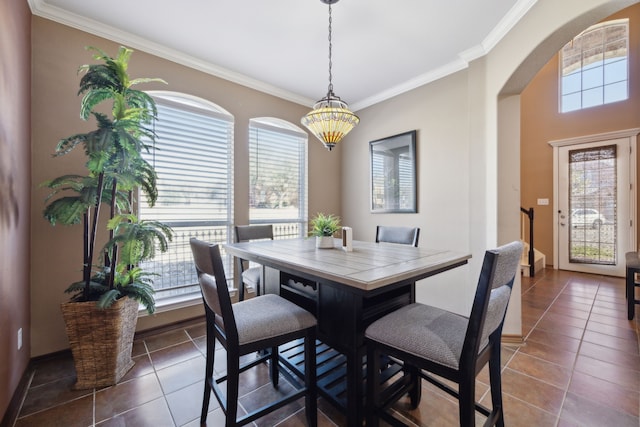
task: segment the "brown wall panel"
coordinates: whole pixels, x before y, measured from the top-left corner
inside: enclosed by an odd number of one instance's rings
[[[30,12],[26,1],[0,0],[0,420],[4,414],[28,364],[30,355],[29,274],[30,166]],[[22,348],[17,350],[18,328],[22,328]]]

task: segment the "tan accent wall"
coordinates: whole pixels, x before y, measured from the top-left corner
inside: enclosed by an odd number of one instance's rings
[[[548,141],[640,127],[640,4],[635,4],[605,19],[629,18],[629,100],[567,113],[559,113],[559,82],[558,55],[554,56],[534,77],[521,95],[521,205],[526,209],[533,207],[535,212],[534,229],[534,246],[546,255],[546,263],[552,265],[554,256],[553,227],[554,216],[553,209],[553,150]],[[549,199],[549,206],[538,206],[536,201],[540,198]],[[527,225],[526,231],[527,241],[529,232]]]
[[[0,0],[0,420],[5,412],[28,364],[30,355],[29,278],[29,221],[30,151],[30,12],[26,1]],[[22,328],[22,348],[17,350],[18,328]]]
[[[51,227],[42,217],[43,200],[46,192],[38,187],[39,183],[64,173],[80,172],[84,161],[81,149],[62,158],[51,159],[57,140],[75,133],[93,129],[94,123],[80,121],[79,116],[78,78],[76,71],[79,65],[92,62],[91,54],[85,51],[85,46],[96,46],[111,54],[117,53],[118,44],[44,19],[33,17],[33,167],[32,206],[31,219],[33,230],[32,253],[32,305],[33,357],[68,348],[59,306],[67,297],[63,292],[69,283],[80,279],[81,241],[81,227]],[[156,89],[183,92],[204,98],[219,105],[231,113],[235,119],[234,137],[235,141],[235,221],[240,225],[248,222],[248,123],[251,118],[272,116],[297,124],[309,108],[235,84],[137,50],[132,57],[129,74],[134,77],[159,77],[167,81],[169,85],[151,84],[140,88],[148,90]],[[319,210],[340,214],[341,148],[337,148],[330,153],[311,135],[309,141],[309,210],[311,215]],[[162,325],[202,314],[201,306],[139,318],[138,330]]]

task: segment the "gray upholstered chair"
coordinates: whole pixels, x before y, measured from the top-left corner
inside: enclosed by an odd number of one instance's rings
[[[218,245],[213,245],[191,237],[190,243],[202,293],[206,317],[206,363],[204,393],[200,424],[206,423],[211,392],[215,395],[226,417],[225,426],[240,426],[251,422],[304,396],[307,424],[311,426],[317,426],[317,408],[315,338],[316,319],[312,314],[280,296],[269,294],[249,299],[232,305]],[[289,377],[294,387],[293,391],[237,419],[239,374],[265,361],[270,360],[270,375],[275,388],[278,384],[278,346],[297,339],[304,339],[304,385],[282,369],[281,373]],[[226,350],[227,375],[214,378],[215,343],[217,339]],[[240,364],[240,357],[249,354],[256,354],[253,358]],[[226,394],[218,386],[222,382],[226,382]]]
[[[392,404],[408,392],[413,406],[417,408],[421,395],[420,378],[425,379],[457,398],[459,402],[460,425],[466,427],[475,426],[475,409],[488,417],[486,425],[504,426],[502,402],[500,353],[502,328],[515,276],[518,272],[523,246],[521,242],[514,242],[486,252],[469,318],[431,306],[415,303],[403,307],[373,322],[365,331],[367,351],[367,427],[377,427],[380,418],[394,425],[404,425],[387,411]],[[488,362],[489,367],[492,407],[491,411],[475,402],[475,377]],[[403,362],[403,374],[383,390],[380,355],[387,355]],[[458,384],[458,390],[436,379],[431,373]]]
[[[420,227],[382,226],[378,225],[376,229],[376,236],[375,243],[382,242],[404,244],[408,244],[417,247],[418,245]]]
[[[251,287],[255,290],[257,296],[261,294],[261,285],[262,267],[258,266],[250,267],[248,261],[240,258],[236,258],[239,275],[239,280],[237,280],[237,284],[239,292],[239,301],[244,300],[244,285]],[[264,240],[268,239],[273,240],[273,229],[272,225],[244,225],[240,226],[235,226],[235,242],[245,242],[255,240]]]

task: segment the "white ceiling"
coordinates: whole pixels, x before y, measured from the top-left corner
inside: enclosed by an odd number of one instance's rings
[[[121,0],[98,1],[78,0],[28,0],[34,14],[107,38],[135,49],[145,51],[298,103],[310,106],[326,94],[328,83],[328,6],[319,0]],[[333,26],[333,90],[355,111],[466,67],[468,62],[487,53],[537,0],[342,0],[332,6]]]

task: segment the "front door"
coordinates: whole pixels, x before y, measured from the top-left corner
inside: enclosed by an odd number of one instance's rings
[[[633,250],[635,228],[631,221],[633,195],[631,190],[633,180],[629,171],[635,170],[635,163],[630,167],[632,145],[630,136],[606,140],[562,146],[558,147],[557,160],[557,208],[558,264],[560,269],[605,275],[624,276],[625,251]]]

